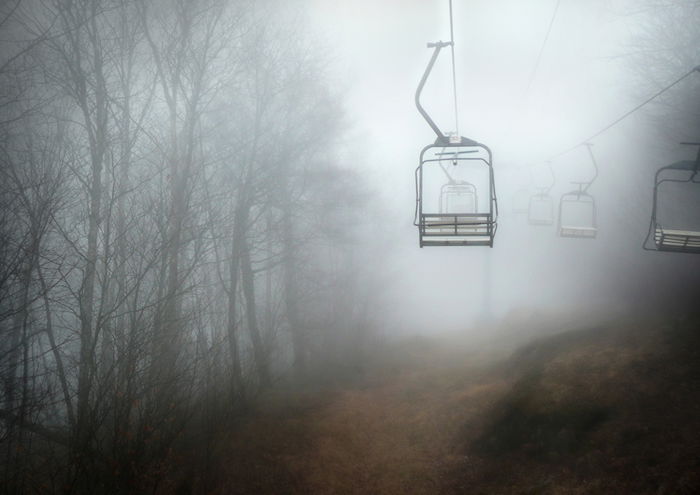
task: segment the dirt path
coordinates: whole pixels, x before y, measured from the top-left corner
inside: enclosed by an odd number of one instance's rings
[[[461,460],[453,454],[455,437],[462,425],[469,419],[469,403],[483,402],[483,396],[498,386],[476,384],[467,388],[461,387],[450,390],[449,384],[442,380],[432,380],[431,374],[415,376],[408,374],[381,386],[344,392],[330,405],[309,418],[310,430],[314,440],[309,462],[308,485],[314,493],[402,493],[429,494],[439,492],[444,484],[442,477]]]
[[[235,439],[236,463],[244,467],[227,485],[231,493],[406,494],[434,494],[443,491],[445,476],[467,460],[455,451],[455,441],[464,426],[493,402],[507,387],[503,380],[483,372],[485,357],[458,352],[448,347],[423,349],[419,352],[409,349],[392,365],[386,366],[368,382],[364,382],[335,393],[321,404],[301,405],[276,403],[245,427],[245,434]],[[280,415],[274,411],[288,411]]]

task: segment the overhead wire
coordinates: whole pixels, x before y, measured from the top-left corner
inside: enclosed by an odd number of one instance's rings
[[[596,169],[594,179],[598,176],[598,169],[597,164],[590,148],[592,145],[591,141],[608,131],[662,95],[676,86],[696,72],[700,73],[700,64],[687,72],[640,103],[597,131],[576,144],[557,153],[551,156],[545,161],[549,167],[550,172],[554,175],[553,170],[551,165],[551,161],[564,155],[582,146],[587,146]],[[560,6],[561,0],[557,0],[544,38],[528,80],[523,99],[526,100],[528,96],[537,73],[555,21]],[[700,164],[700,150],[697,157]]]
[[[537,72],[546,46],[549,38],[560,6],[561,0],[557,0],[555,7],[548,26],[547,31],[544,38],[534,65],[532,70],[526,87],[525,94],[526,98],[528,95]]]
[[[449,8],[450,30],[450,41],[451,53],[453,88],[454,107],[455,123],[455,131],[457,136],[460,136],[459,128],[458,109],[457,87],[456,80],[455,50],[453,20],[453,9],[452,0],[449,0]]]
[[[596,170],[593,180],[598,177],[598,166],[590,148],[592,145],[591,141],[603,134],[654,100],[680,83],[691,75],[696,72],[700,73],[700,64],[687,72],[628,111],[590,136],[576,144],[548,158],[545,162],[549,165],[551,172],[551,161],[568,153],[582,146],[587,146],[594,165]],[[644,242],[648,242],[649,233]],[[626,227],[628,225],[623,222]]]
[[[700,65],[692,69],[633,108],[603,128],[574,145],[549,157],[547,161],[550,161],[564,155],[586,144],[604,133],[660,96],[667,91],[671,89],[695,72],[700,72]],[[561,2],[561,0],[557,0],[544,38],[536,59],[535,63],[529,77],[525,92],[525,99],[529,93],[539,68],[542,58],[553,28]],[[451,0],[450,1],[450,13],[451,11]],[[456,92],[455,94],[455,104],[456,102]]]
[[[521,105],[527,105],[527,100],[533,83],[539,68],[540,63],[551,33],[560,5],[560,0],[557,0],[544,38],[532,69],[526,86],[521,99]],[[515,121],[514,119],[510,119],[506,134],[509,135],[512,131]],[[522,106],[518,110],[518,114],[522,114],[523,110]]]
[[[654,100],[680,83],[695,72],[700,72],[700,65],[693,68],[628,111],[610,123],[591,135],[576,144],[557,153],[549,157],[547,161],[550,161],[562,156],[588,143],[606,132]],[[455,128],[457,136],[459,135],[458,100],[456,78],[456,70],[454,40],[453,1],[449,0],[450,39],[452,70]],[[525,95],[529,94],[531,87],[539,68],[542,58],[553,28],[561,2],[561,0],[557,0],[544,38],[526,86]]]
[[[549,157],[549,160],[552,160],[568,153],[588,143],[609,130],[663,94],[671,89],[687,78],[695,72],[700,72],[700,66],[697,66],[684,74],[639,104],[593,134],[574,145]]]

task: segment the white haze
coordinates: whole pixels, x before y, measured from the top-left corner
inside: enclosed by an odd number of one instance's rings
[[[494,248],[418,248],[416,229],[412,225],[414,202],[413,174],[420,149],[435,138],[414,107],[414,92],[431,53],[425,42],[449,39],[448,1],[355,0],[351,2],[313,0],[312,20],[332,52],[339,85],[346,91],[348,119],[355,124],[353,145],[359,148],[353,166],[364,173],[389,213],[383,234],[390,239],[380,257],[393,276],[386,326],[400,332],[463,330],[482,317],[498,317],[522,308],[567,311],[636,310],[639,294],[696,286],[700,273],[699,260],[643,252],[640,247],[648,226],[653,170],[676,159],[692,157],[692,151],[678,150],[677,141],[690,136],[658,137],[651,128],[648,110],[639,112],[595,140],[594,150],[600,164],[600,177],[591,190],[598,203],[600,230],[596,241],[558,239],[552,227],[534,228],[512,214],[512,193],[528,185],[529,167],[581,141],[670,81],[661,79],[645,88],[638,87],[631,76],[627,52],[634,51],[633,39],[641,30],[633,1],[562,1],[529,92],[526,88],[557,0],[454,1],[456,57],[461,134],[489,145],[493,149],[497,191],[501,213]],[[444,132],[454,130],[449,50],[444,50],[422,97],[427,109]],[[557,181],[552,193],[555,201],[571,187],[568,181],[587,180],[593,169],[583,147],[554,160]],[[535,167],[533,179],[536,185],[549,180],[544,169]]]

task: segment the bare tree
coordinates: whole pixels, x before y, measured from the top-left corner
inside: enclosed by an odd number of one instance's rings
[[[27,492],[51,485],[54,491],[94,493],[111,489],[124,492],[173,491],[185,474],[176,472],[173,455],[177,451],[200,457],[205,472],[215,467],[211,455],[223,423],[293,367],[301,379],[321,355],[342,356],[344,344],[365,333],[365,274],[354,242],[360,230],[337,226],[361,222],[362,184],[341,168],[337,155],[343,119],[338,96],[330,93],[324,72],[327,63],[307,39],[303,22],[290,21],[293,8],[279,2],[259,4],[245,0],[50,0],[25,0],[0,11],[0,31],[12,40],[8,18],[30,34],[1,65],[0,165],[0,377],[2,385],[0,413],[4,492]]]

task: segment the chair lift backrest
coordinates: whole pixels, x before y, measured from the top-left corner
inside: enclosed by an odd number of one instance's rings
[[[530,168],[528,176],[528,182],[527,186],[519,189],[514,192],[512,198],[512,212],[515,214],[521,214],[528,213],[529,208],[530,188],[532,184],[532,172]]]
[[[581,182],[571,182],[578,188],[562,195],[559,202],[557,231],[558,235],[566,237],[595,238],[597,229],[597,211],[594,197],[587,191],[597,178],[599,173],[598,165],[592,150],[593,143],[585,143],[594,168],[594,175],[589,181]],[[567,204],[572,207],[576,205],[583,206],[588,210],[590,215],[588,222],[581,222],[579,217],[574,219],[575,224],[571,225],[571,220],[565,221],[564,217],[566,213],[564,208]]]
[[[593,239],[597,237],[597,213],[596,204],[593,196],[585,191],[585,187],[587,183],[576,183],[579,187],[579,189],[571,191],[562,195],[559,202],[557,229],[557,234],[561,237],[569,237]]]
[[[642,245],[644,250],[653,251],[671,251],[700,254],[700,232],[671,230],[667,231],[658,222],[658,198],[659,186],[666,182],[691,183],[700,184],[700,180],[697,179],[700,168],[700,147],[694,161],[688,160],[682,160],[661,168],[656,172],[654,181],[652,209],[650,223],[647,235]],[[670,177],[664,177],[669,172],[677,173],[688,172],[687,178],[681,179]],[[681,142],[682,145],[700,146],[700,142]],[[654,248],[648,243],[653,235],[654,241]]]
[[[528,212],[529,200],[530,197],[529,190],[525,188],[517,190],[513,195],[512,202],[512,212],[516,214],[524,214]]]
[[[538,192],[532,196],[531,196],[528,209],[528,222],[532,225],[551,225],[554,220],[554,213],[553,200],[549,192],[549,188],[538,188]]]
[[[478,198],[475,186],[467,182],[461,181],[457,183],[449,183],[442,186],[439,209],[440,213],[476,213],[478,209]]]
[[[552,180],[548,186],[541,186],[537,188],[538,192],[531,197],[528,208],[528,222],[532,225],[551,225],[554,221],[554,210],[553,201],[549,191],[554,187],[556,179],[551,163],[548,160],[547,164]],[[540,211],[543,207],[545,208],[544,214]]]

